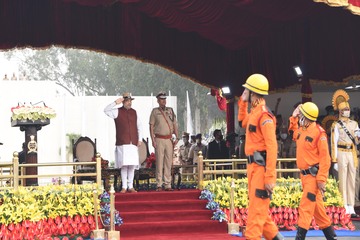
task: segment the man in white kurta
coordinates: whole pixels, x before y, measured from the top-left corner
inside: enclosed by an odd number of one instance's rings
[[[105,107],[104,111],[106,115],[114,119],[115,123],[116,131],[115,166],[117,168],[121,168],[121,172],[122,188],[121,193],[132,192],[136,192],[133,186],[134,174],[135,170],[139,165],[139,157],[138,148],[142,143],[142,131],[140,119],[138,118],[135,110],[131,108],[133,98],[132,98],[130,93],[124,93],[122,97],[119,98]]]

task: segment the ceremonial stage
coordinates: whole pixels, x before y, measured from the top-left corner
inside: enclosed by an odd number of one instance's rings
[[[138,240],[142,239],[157,240],[167,239],[178,240],[190,240],[195,239],[204,240],[227,239],[244,239],[241,233],[232,235],[227,233],[227,223],[211,220],[212,215],[212,211],[206,208],[206,200],[199,200],[200,190],[194,189],[180,189],[182,190],[171,192],[141,191],[137,193],[116,194],[116,207],[120,212],[125,224],[115,228],[120,231],[121,239],[130,240]],[[354,240],[360,238],[360,222],[353,222],[356,227],[356,231],[344,230],[336,230],[339,239]],[[309,230],[306,239],[323,239],[322,231],[318,230]],[[280,231],[286,239],[294,239],[297,231]]]

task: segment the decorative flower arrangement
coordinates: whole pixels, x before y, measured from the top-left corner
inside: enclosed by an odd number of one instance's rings
[[[146,159],[145,161],[146,163],[146,168],[151,168],[155,166],[156,158],[155,153],[151,153]]]
[[[49,107],[44,104],[43,106],[33,105],[28,106],[28,105],[20,105],[11,108],[12,116],[12,120],[29,120],[33,121],[40,120],[44,120],[54,118],[56,115],[55,110]]]
[[[227,217],[225,213],[219,208],[219,204],[217,202],[213,201],[214,194],[211,193],[208,189],[204,189],[201,193],[199,199],[206,200],[208,200],[208,202],[206,206],[206,208],[214,211],[213,216],[211,219],[221,221],[219,222],[226,221],[227,221]]]
[[[217,220],[220,222],[224,222],[223,221],[227,222],[228,216],[220,209],[216,209],[213,214],[213,217],[210,219]]]
[[[296,229],[298,217],[298,209],[302,193],[301,183],[299,179],[287,178],[277,179],[277,184],[274,190],[269,211],[275,223],[281,228],[292,230]],[[204,189],[201,194],[200,199],[205,199],[209,201],[207,206],[216,206],[216,202],[220,207],[215,209],[212,219],[222,221],[222,211],[228,220],[230,217],[230,194],[232,178],[228,177],[204,182]],[[325,199],[324,204],[328,215],[334,225],[334,229],[345,229],[354,230],[355,228],[350,219],[350,215],[345,213],[343,205],[343,201],[336,182],[334,179],[328,179],[326,186]],[[234,193],[234,221],[241,226],[246,226],[247,222],[248,198],[247,177],[242,179],[234,179],[235,184]],[[313,229],[319,229],[313,218],[311,225]]]
[[[34,188],[28,188],[20,187],[18,191],[10,190],[4,190],[0,191],[0,239],[58,239],[59,235],[63,239],[80,239],[87,238],[92,230],[96,227],[94,216],[93,189],[97,186],[92,184],[90,185],[52,185]]]
[[[100,208],[100,212],[102,216],[101,218],[104,226],[106,226],[110,227],[110,195],[107,193],[109,192],[104,191],[100,196],[101,204],[100,202],[101,207]],[[122,218],[120,217],[120,213],[116,210],[115,209],[114,216],[114,224],[119,226],[124,223],[123,222]]]

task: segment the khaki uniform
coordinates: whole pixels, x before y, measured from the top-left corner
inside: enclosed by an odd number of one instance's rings
[[[356,169],[355,189],[355,206],[357,205],[356,203],[360,201],[360,165],[359,163],[357,168]],[[358,162],[359,160],[359,154],[358,156]]]
[[[198,163],[198,158],[199,151],[202,151],[202,156],[206,156],[207,154],[207,146],[201,143],[201,145],[198,145],[196,142],[195,144],[191,146],[189,153],[189,156],[188,156],[191,161],[192,158],[192,163],[195,165],[199,164]],[[192,170],[195,175],[195,179],[197,179],[198,168],[196,167]]]
[[[192,144],[188,142],[185,146],[185,144],[180,146],[179,149],[179,154],[178,158],[180,163],[181,164],[185,166],[187,165],[191,165],[193,164],[192,161],[189,161],[189,155],[190,149],[192,145]],[[193,173],[193,170],[191,168],[187,168],[185,167],[183,168],[182,169],[182,173]],[[186,177],[188,177],[187,175]]]
[[[171,170],[173,158],[173,152],[174,148],[172,140],[172,134],[175,133],[175,129],[177,129],[177,122],[175,113],[171,107],[165,107],[164,111],[158,107],[153,109],[151,113],[150,118],[149,124],[153,126],[153,130],[155,135],[156,147],[155,151],[156,159],[156,176],[157,188],[162,187],[164,181],[165,188],[171,188]]]
[[[344,207],[348,205],[353,206],[355,205],[355,183],[356,169],[358,166],[358,162],[356,150],[356,147],[343,128],[338,122],[334,122],[331,129],[331,149],[332,161],[335,162],[337,161],[338,165],[339,189],[343,197],[344,203]],[[343,119],[343,124],[354,138],[357,142],[357,137],[355,134],[355,130],[358,130],[358,125],[355,121],[348,119]]]
[[[202,151],[202,155],[205,156],[206,156],[207,148],[207,146],[201,143],[201,145],[200,146],[196,144],[192,145],[192,147],[190,149],[188,158],[191,159],[193,159],[193,164],[197,164],[198,162],[198,155],[199,151]]]

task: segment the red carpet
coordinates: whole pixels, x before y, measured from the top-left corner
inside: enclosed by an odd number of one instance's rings
[[[124,222],[120,227],[116,227],[116,230],[120,230],[120,236],[122,240],[138,240],[142,239],[151,240],[190,240],[194,239],[199,240],[214,240],[220,239],[225,240],[229,239],[240,240],[241,238],[229,235],[227,232],[227,223],[211,220],[212,212],[205,208],[207,201],[203,200],[199,200],[200,190],[184,190],[169,192],[158,192],[152,191],[121,194],[117,193],[115,197],[115,208],[119,210]]]

